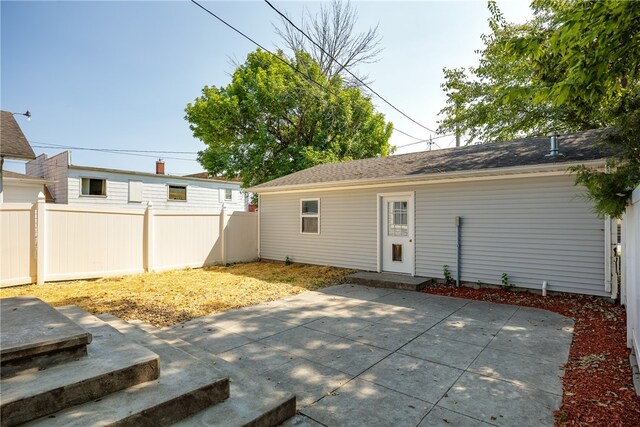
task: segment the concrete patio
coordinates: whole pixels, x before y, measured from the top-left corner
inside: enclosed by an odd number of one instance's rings
[[[573,322],[569,319],[548,311],[431,295],[416,292],[350,285],[340,285],[263,304],[196,319],[170,328],[166,331],[272,382],[277,388],[296,394],[299,414],[285,425],[292,426],[483,426],[488,425],[517,426],[536,426],[553,425],[553,412],[561,404],[563,365],[567,359],[572,338]]]

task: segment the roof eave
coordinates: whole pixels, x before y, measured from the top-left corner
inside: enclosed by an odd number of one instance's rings
[[[241,182],[237,181],[219,180],[208,178],[199,178],[176,175],[164,174],[157,174],[146,172],[131,171],[107,168],[75,165],[70,164],[68,169],[83,170],[102,172],[106,172],[140,176],[175,179],[204,182],[226,184],[241,185]]]
[[[11,153],[0,153],[0,157],[7,159],[23,160],[27,161],[29,160],[33,160],[36,158],[35,153],[32,155],[13,154]]]
[[[605,158],[593,160],[557,163],[551,164],[543,164],[475,170],[470,170],[407,176],[335,181],[315,183],[290,185],[263,187],[250,187],[246,191],[260,194],[282,192],[286,191],[325,188],[329,189],[339,187],[352,187],[367,186],[379,184],[408,183],[419,181],[444,181],[457,178],[466,178],[471,179],[478,177],[508,175],[527,173],[558,172],[566,172],[568,168],[578,165],[585,165],[589,167],[603,167],[606,162]]]

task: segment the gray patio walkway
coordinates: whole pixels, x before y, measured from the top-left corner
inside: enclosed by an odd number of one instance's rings
[[[553,412],[561,404],[563,365],[567,360],[572,337],[573,323],[570,319],[547,311],[397,290],[350,285],[341,285],[314,292],[308,292],[276,301],[196,319],[169,329],[175,335],[271,381],[276,387],[297,394],[299,414],[285,425],[292,426],[488,426],[536,426],[553,425]]]

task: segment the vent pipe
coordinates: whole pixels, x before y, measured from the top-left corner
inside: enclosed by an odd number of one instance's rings
[[[557,157],[562,155],[559,151],[559,146],[558,139],[559,133],[556,131],[554,131],[548,134],[550,142],[550,150],[548,154],[545,156],[550,157]]]

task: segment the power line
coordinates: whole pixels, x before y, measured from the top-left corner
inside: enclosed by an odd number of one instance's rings
[[[91,148],[72,146],[53,145],[47,144],[37,143],[33,142],[31,145],[33,147],[45,149],[66,149],[88,151],[103,152],[103,153],[124,155],[141,157],[152,158],[157,158],[160,156],[152,155],[135,153],[129,152],[115,151],[111,149],[95,148]],[[192,161],[196,163],[197,159],[190,159],[178,157],[166,156],[161,156],[162,158],[167,159],[185,161]]]
[[[294,23],[284,14],[279,10],[268,0],[264,0],[269,6],[273,10],[284,19],[326,55],[361,84],[368,89],[380,99],[392,108],[414,123],[431,132],[435,133],[437,132],[420,123],[402,111],[377,92],[353,73],[344,65],[342,64],[331,55],[319,44],[315,41],[304,31]]]
[[[438,139],[453,135],[454,134],[444,134],[446,135],[441,135],[427,139],[425,139],[410,143],[396,146],[396,148],[401,148],[418,144],[426,142],[429,142]],[[443,148],[441,146],[436,143],[432,143],[435,145],[439,148]]]
[[[148,153],[171,154],[198,154],[198,152],[180,151],[175,151],[153,150],[142,150],[120,149],[115,149],[98,147],[101,149],[104,149],[112,151],[120,152],[143,153]],[[35,141],[31,141],[32,143],[39,144],[43,144],[48,145],[54,147],[69,148],[69,146],[51,143],[45,142]]]
[[[235,27],[224,20],[213,12],[202,5],[195,0],[189,0],[194,4],[226,26],[252,43],[256,45],[256,46],[270,54],[288,66],[297,73],[301,75],[310,82],[327,92],[337,96],[337,94],[332,91],[327,87],[316,81],[312,77],[295,67],[286,60],[271,51]],[[394,127],[393,129],[398,132],[415,139],[420,139]]]

